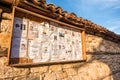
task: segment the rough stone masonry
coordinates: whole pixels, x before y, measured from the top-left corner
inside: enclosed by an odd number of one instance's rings
[[[85,41],[86,43],[86,48],[87,58],[86,62],[67,63],[63,64],[45,65],[29,67],[12,67],[8,65],[7,64],[7,52],[9,45],[10,34],[10,30],[12,26],[10,25],[12,16],[11,11],[11,9],[4,7],[0,5],[0,9],[3,9],[2,18],[0,22],[0,61],[0,80],[120,80],[120,43],[115,41],[115,40],[106,39],[107,35],[106,37],[95,35],[95,33],[89,33],[92,31],[86,31]],[[7,10],[9,11],[4,11]]]

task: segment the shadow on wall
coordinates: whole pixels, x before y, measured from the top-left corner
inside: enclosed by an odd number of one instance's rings
[[[113,80],[113,76],[111,74],[111,70],[109,66],[107,64],[97,60],[93,60],[92,62],[87,63],[81,67],[79,69],[78,67],[78,72],[80,80]]]
[[[86,38],[86,48],[87,56],[87,60],[88,64],[87,62],[84,68],[83,66],[83,69],[79,68],[82,70],[78,72],[82,72],[83,70],[84,74],[86,70],[87,71],[86,75],[88,75],[94,79],[90,79],[93,80],[120,80],[120,53],[119,55],[120,49],[120,45],[117,43],[116,43],[109,41],[97,36],[89,35],[87,33]],[[83,79],[86,80],[88,79]],[[87,65],[89,66],[86,66]]]

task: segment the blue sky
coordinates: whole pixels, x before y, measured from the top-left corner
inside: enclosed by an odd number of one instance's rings
[[[95,23],[104,27],[105,27],[110,30],[118,34],[120,34],[120,0],[46,0],[48,4],[49,3],[52,3],[57,6],[61,6],[63,10],[65,10],[69,12],[70,14],[70,12],[74,12],[78,17],[82,17],[86,19],[90,20]]]

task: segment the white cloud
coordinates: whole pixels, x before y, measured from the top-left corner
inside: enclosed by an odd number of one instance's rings
[[[100,10],[101,9],[114,8],[112,9],[116,8],[120,8],[120,0],[86,0],[85,3],[86,1],[87,5],[93,6],[97,6],[95,5],[99,6]]]
[[[106,27],[111,31],[117,33],[115,34],[120,34],[120,26],[118,25],[113,25],[115,26],[110,25],[112,26]]]
[[[108,29],[118,34],[120,34],[120,18],[116,18],[118,19],[113,19],[106,22],[105,24],[106,24]]]
[[[108,28],[110,29],[108,30],[115,31],[118,29],[120,29],[120,27],[116,26],[112,26]]]

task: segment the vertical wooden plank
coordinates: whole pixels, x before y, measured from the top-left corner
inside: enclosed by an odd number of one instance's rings
[[[10,38],[9,42],[8,46],[9,44],[8,51],[8,56],[7,54],[8,62],[8,66],[10,63],[10,55],[11,47],[12,37],[12,33],[14,21],[15,8],[13,5],[12,14],[12,18],[10,31]]]
[[[29,52],[28,54],[29,50],[28,52],[29,46],[29,37],[28,39],[29,31],[29,26],[30,18],[29,20],[27,15],[26,17],[27,21],[27,63],[30,63],[29,56]]]
[[[83,59],[86,60],[87,59],[86,55],[85,44],[85,31],[82,31],[82,51]]]

